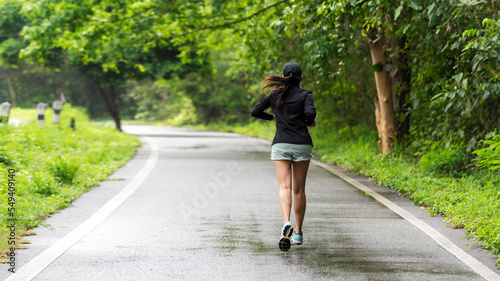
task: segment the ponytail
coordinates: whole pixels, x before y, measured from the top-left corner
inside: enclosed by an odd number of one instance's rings
[[[294,74],[290,72],[286,77],[279,76],[275,75],[270,75],[266,76],[265,80],[267,83],[261,88],[264,89],[270,87],[274,87],[271,91],[271,93],[276,93],[277,95],[276,108],[281,109],[283,105],[283,97],[285,93],[294,80],[299,80],[300,82],[300,77],[296,78],[292,75]]]

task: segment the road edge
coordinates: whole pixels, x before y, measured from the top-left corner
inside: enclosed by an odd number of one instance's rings
[[[44,251],[31,260],[4,281],[23,281],[31,280],[36,276],[51,263],[101,223],[128,198],[136,191],[154,168],[157,162],[159,154],[159,149],[153,138],[147,137],[140,138],[150,146],[150,154],[143,167],[125,187],[83,223]]]
[[[500,275],[495,272],[451,241],[447,237],[431,226],[416,217],[412,214],[372,189],[345,174],[340,168],[335,169],[336,166],[332,166],[318,161],[312,158],[311,162],[338,177],[351,185],[364,192],[377,201],[398,215],[418,228],[422,231],[447,251],[456,257],[482,277],[489,281],[500,281]],[[271,141],[259,138],[255,138],[262,142],[271,145]]]

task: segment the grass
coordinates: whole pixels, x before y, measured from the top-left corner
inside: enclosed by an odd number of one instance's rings
[[[350,171],[366,175],[378,183],[397,190],[414,201],[415,204],[426,207],[430,215],[441,214],[445,216],[446,224],[454,228],[464,228],[467,236],[475,238],[476,243],[480,244],[497,256],[496,266],[500,267],[500,189],[498,172],[475,168],[458,174],[451,174],[430,172],[429,167],[444,166],[443,153],[430,153],[421,164],[413,157],[397,152],[390,155],[381,155],[376,143],[376,133],[369,129],[357,128],[347,128],[336,130],[318,125],[318,127],[309,129],[315,144],[314,153],[320,157],[320,161],[340,166]],[[274,123],[270,122],[255,121],[247,125],[237,125],[231,126],[215,124],[198,128],[233,132],[271,140],[274,134]]]
[[[16,170],[13,174],[15,186],[15,214],[17,230],[17,248],[23,241],[21,236],[32,234],[31,229],[42,223],[44,218],[67,206],[84,192],[98,185],[100,181],[106,180],[117,169],[129,161],[135,154],[140,143],[137,138],[117,131],[112,127],[92,125],[83,111],[66,104],[61,113],[61,124],[57,125],[52,125],[52,110],[47,109],[45,119],[47,124],[42,128],[36,121],[36,111],[14,108],[11,112],[11,118],[24,121],[28,123],[17,126],[0,126],[0,191],[1,195],[0,216],[0,251],[6,254],[9,233],[6,226],[11,215],[8,208],[10,194],[8,189],[9,169]],[[76,119],[76,131],[69,128],[71,117]]]

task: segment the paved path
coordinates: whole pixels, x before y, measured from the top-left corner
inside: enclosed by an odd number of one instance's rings
[[[70,207],[46,220],[50,226],[36,228],[38,235],[28,238],[32,243],[27,250],[17,250],[17,269],[28,263],[31,272],[42,271],[32,280],[308,280],[486,280],[476,272],[438,244],[420,229],[364,193],[317,165],[311,165],[306,189],[308,202],[304,231],[305,243],[285,253],[279,251],[277,243],[282,225],[274,167],[269,157],[270,146],[267,142],[232,134],[203,132],[147,126],[125,126],[125,131],[145,136],[146,145],[140,149],[135,158],[111,177],[122,180],[105,182],[99,187],[85,194]],[[377,185],[365,178],[348,174],[352,178],[374,190],[438,231],[485,265],[495,274],[499,273],[494,264],[494,258],[478,247],[464,248],[471,242],[463,240],[463,231],[446,228],[441,217],[433,218],[407,200],[402,200],[396,192]],[[39,256],[47,249],[60,252],[51,263],[46,252]],[[1,265],[0,279],[9,277],[8,266]],[[27,280],[16,275],[11,276],[10,280]],[[67,250],[61,241],[70,241]],[[52,245],[63,245],[56,251]],[[496,274],[489,280],[499,280]],[[151,154],[157,147],[158,155]]]

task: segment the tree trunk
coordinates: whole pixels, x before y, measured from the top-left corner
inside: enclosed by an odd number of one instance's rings
[[[7,82],[11,99],[11,106],[14,107],[16,106],[16,94],[13,87],[12,82],[12,80],[10,76],[6,75],[5,74],[5,78]]]
[[[101,96],[105,102],[105,103],[112,118],[114,119],[117,130],[122,131],[121,126],[121,121],[119,115],[118,109],[116,105],[116,101],[114,98],[114,90],[113,86],[110,86],[110,95],[108,95],[102,87],[98,84],[96,84],[97,87]]]
[[[116,95],[113,84],[109,86],[109,95],[108,95],[99,82],[90,75],[82,71],[82,72],[88,79],[92,81],[95,86],[96,86],[101,97],[106,105],[108,112],[115,122],[115,127],[116,125],[117,130],[122,131],[121,126],[121,120],[119,114],[119,110],[117,104]]]
[[[375,109],[375,118],[377,130],[378,132],[379,140],[377,141],[377,145],[382,148],[382,144],[380,136],[384,135],[383,134],[382,129],[381,123],[382,124],[380,108],[380,104],[378,98],[379,97],[375,97],[374,105]]]
[[[407,97],[411,89],[411,72],[409,66],[409,59],[407,55],[408,50],[406,44],[407,38],[405,37],[389,40],[388,44],[395,56],[393,60],[393,67],[390,73],[393,89],[395,89],[393,96],[393,100],[395,109],[395,114],[397,122],[397,130],[398,142],[403,143],[405,136],[409,135],[410,125],[410,105],[407,101]]]
[[[368,32],[369,41],[369,45],[372,57],[373,64],[379,68],[375,72],[375,78],[377,91],[378,103],[380,107],[380,124],[377,124],[379,132],[381,132],[379,145],[385,155],[390,152],[396,135],[395,117],[393,101],[391,91],[391,81],[388,72],[382,69],[386,64],[385,55],[385,46],[383,38],[379,37],[378,31],[374,28]]]
[[[62,92],[59,87],[56,86],[54,89],[54,94],[55,100],[62,100]]]
[[[115,90],[115,86],[111,85],[109,87],[110,96],[110,100],[111,104],[110,108],[112,108],[111,114],[115,122],[116,128],[120,131],[122,131],[121,126],[121,120],[119,114],[118,102]]]

